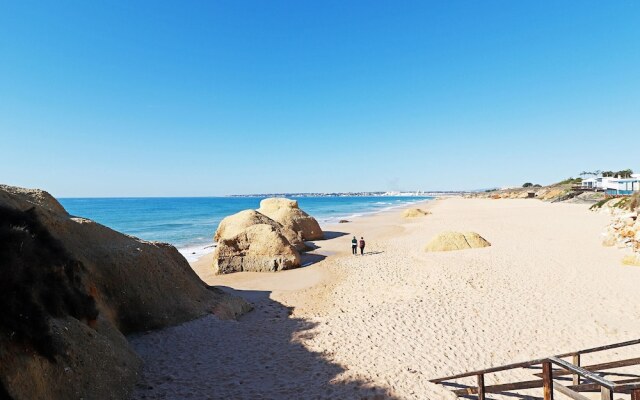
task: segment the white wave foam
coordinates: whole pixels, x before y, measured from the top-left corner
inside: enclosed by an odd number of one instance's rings
[[[213,252],[215,248],[215,244],[209,244],[205,245],[194,245],[178,248],[178,250],[185,258],[188,262],[192,262],[197,260],[205,255]]]
[[[345,216],[340,216],[325,218],[319,221],[321,225],[338,223],[341,220],[348,220],[359,217],[373,215],[391,210],[409,206],[420,203],[425,201],[429,201],[432,199],[421,199],[417,200],[412,200],[408,201],[398,200],[403,203],[383,203],[386,204],[394,204],[387,207],[377,209],[370,211],[353,214]]]

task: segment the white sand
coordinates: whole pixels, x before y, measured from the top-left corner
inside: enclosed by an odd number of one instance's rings
[[[209,270],[210,256],[194,264],[194,269],[210,284],[231,287],[254,303],[257,309],[235,322],[210,317],[132,339],[132,343],[146,362],[144,378],[134,398],[232,398],[243,399],[318,398],[364,398],[439,399],[448,397],[448,391],[428,382],[430,378],[636,338],[640,329],[640,269],[620,265],[621,251],[601,246],[601,234],[609,217],[589,212],[585,205],[543,203],[536,200],[447,199],[434,202],[429,207],[434,215],[412,219],[402,219],[400,210],[358,219],[348,224],[337,224],[330,229],[366,236],[368,256],[351,256],[349,235],[315,243],[321,247],[308,257],[330,256],[309,267],[272,274],[244,273],[214,277]],[[492,243],[493,247],[444,253],[426,253],[423,246],[436,234],[445,230],[476,231]],[[530,371],[487,376],[487,384],[517,378],[532,379]],[[639,356],[639,348],[605,355]],[[600,356],[584,356],[584,364],[600,361]]]

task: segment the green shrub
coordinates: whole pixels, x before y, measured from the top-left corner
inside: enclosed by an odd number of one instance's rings
[[[571,177],[569,178],[564,180],[560,182],[558,182],[558,185],[571,184],[579,184],[582,182],[582,178],[575,178]]]
[[[594,210],[602,208],[604,205],[605,204],[611,200],[613,199],[611,198],[605,198],[592,205],[589,209]]]
[[[640,208],[640,192],[636,192],[631,198],[629,202],[629,208],[631,211],[635,211],[635,210]]]

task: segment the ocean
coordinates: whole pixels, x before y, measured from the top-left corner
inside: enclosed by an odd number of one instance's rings
[[[160,241],[173,244],[190,262],[213,250],[213,235],[220,221],[225,217],[245,209],[257,209],[263,197],[199,197],[197,198],[62,198],[58,199],[70,214],[91,219],[99,223],[121,232],[146,240]],[[298,201],[300,208],[316,218],[321,225],[383,211],[426,200],[432,197],[384,197],[289,197]]]

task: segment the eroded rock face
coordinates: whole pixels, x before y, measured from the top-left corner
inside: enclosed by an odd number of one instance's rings
[[[629,212],[628,210],[618,209],[616,216],[607,227],[604,233],[603,245],[609,247],[627,248],[631,249],[632,254],[627,256],[622,260],[623,264],[636,266],[640,265],[640,210],[633,211]],[[607,202],[612,203],[617,200],[614,200]],[[611,210],[615,210],[612,206]],[[620,201],[626,198],[622,198]]]
[[[214,235],[214,241],[219,242],[224,239],[230,239],[245,231],[250,226],[262,224],[271,225],[277,230],[299,251],[304,251],[307,247],[301,239],[301,235],[266,216],[254,210],[245,210],[224,218],[220,223]]]
[[[426,216],[431,214],[431,212],[425,210],[414,208],[410,209],[403,210],[403,214],[402,214],[404,218],[414,218]]]
[[[324,235],[318,223],[315,219],[299,208],[296,200],[281,198],[270,198],[260,201],[260,207],[257,211],[278,222],[286,228],[288,228],[301,235],[302,240],[316,240],[323,239]]]
[[[48,192],[38,189],[31,189],[16,187],[5,185],[0,185],[0,191],[10,195],[2,196],[2,204],[11,208],[16,208],[24,210],[28,209],[29,205],[34,206],[38,206],[58,214],[67,215],[66,211],[60,203],[52,196]]]
[[[300,267],[300,255],[295,248],[277,228],[270,224],[256,224],[248,227],[233,237],[226,239],[220,239],[214,253],[214,269],[217,274],[248,271],[259,272],[273,272]]]
[[[476,248],[489,247],[491,244],[475,232],[443,232],[430,241],[426,247],[426,251],[430,252],[447,251],[462,250]]]
[[[167,244],[143,241],[117,232],[87,219],[70,216],[58,202],[45,192],[0,185],[0,210],[3,214],[0,277],[3,294],[12,305],[3,310],[5,318],[0,320],[0,332],[17,332],[10,341],[7,335],[0,335],[0,388],[16,399],[39,398],[57,399],[80,398],[126,399],[138,377],[141,361],[130,347],[124,335],[177,324],[210,313],[225,303],[225,314],[242,313],[251,308],[247,303],[204,284],[174,247]],[[52,284],[57,290],[47,291]]]

